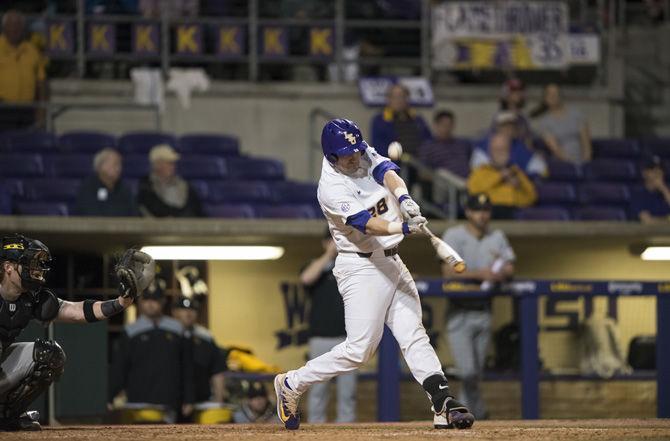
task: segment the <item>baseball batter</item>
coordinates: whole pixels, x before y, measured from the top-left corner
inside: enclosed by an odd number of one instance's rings
[[[420,207],[410,198],[405,184],[396,172],[400,169],[392,162],[379,154],[363,140],[360,130],[354,122],[344,119],[328,121],[323,130],[321,140],[324,157],[317,196],[339,251],[333,271],[344,302],[347,339],[329,352],[308,362],[305,366],[274,377],[278,416],[287,429],[298,429],[300,422],[298,407],[299,398],[312,384],[327,381],[337,375],[355,370],[372,357],[382,337],[384,324],[390,328],[415,379],[423,386],[431,400],[435,427],[464,429],[472,426],[474,418],[467,408],[453,398],[439,361],[422,324],[422,311],[417,289],[408,270],[398,255],[398,245],[406,235],[418,233],[427,220],[421,216]]]

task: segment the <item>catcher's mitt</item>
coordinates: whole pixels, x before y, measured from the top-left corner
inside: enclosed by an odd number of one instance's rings
[[[139,294],[140,296],[153,280],[155,275],[155,262],[151,256],[143,252],[136,249],[128,249],[123,254],[115,267],[115,273],[119,282],[119,289],[121,296],[135,299]]]

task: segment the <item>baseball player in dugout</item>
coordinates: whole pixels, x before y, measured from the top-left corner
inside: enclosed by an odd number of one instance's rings
[[[468,269],[457,274],[450,265],[442,264],[443,277],[452,279],[467,280],[479,284],[482,291],[489,291],[497,289],[500,283],[513,277],[515,255],[505,235],[501,230],[489,228],[492,206],[487,194],[479,193],[468,196],[465,211],[467,223],[447,229],[443,237],[463,259]],[[488,415],[479,388],[479,383],[483,372],[487,350],[491,334],[491,306],[492,302],[490,298],[478,298],[476,299],[450,299],[448,310],[446,332],[461,382],[461,387],[459,399],[470,408],[477,419],[486,419]]]
[[[335,346],[343,342],[346,337],[343,300],[338,290],[336,279],[332,272],[337,254],[337,249],[328,229],[322,239],[323,254],[309,263],[300,274],[300,279],[311,301],[311,306],[309,316],[309,358],[313,359],[329,351]],[[356,372],[337,376],[337,422],[344,423],[356,421]],[[329,398],[329,382],[315,384],[310,387],[308,397],[308,423],[325,423],[327,419],[327,409]]]
[[[467,429],[473,425],[474,417],[467,408],[453,397],[440,363],[422,324],[422,308],[415,284],[408,270],[398,255],[398,245],[406,235],[419,233],[427,222],[417,204],[409,197],[406,185],[397,173],[398,167],[387,158],[380,155],[364,141],[360,129],[353,121],[335,118],[323,127],[321,142],[324,156],[318,190],[318,198],[337,248],[337,255],[333,270],[344,305],[347,338],[330,351],[308,362],[301,368],[276,376],[274,381],[278,416],[287,429],[298,429],[300,422],[298,407],[300,397],[311,385],[327,381],[336,376],[354,371],[370,359],[377,349],[386,323],[393,334],[412,374],[428,394],[434,416],[434,427]]]
[[[31,343],[15,343],[16,338],[32,319],[45,324],[53,322],[80,323],[95,322],[106,319],[125,310],[153,279],[155,270],[153,260],[149,255],[133,249],[126,251],[115,268],[121,295],[116,299],[104,301],[87,300],[80,302],[71,302],[60,299],[44,285],[50,268],[51,257],[49,249],[40,241],[16,234],[2,238],[0,254],[0,367],[3,373],[0,379],[0,431],[40,431],[39,414],[35,411],[29,411],[28,406],[44,391],[63,374],[67,355],[56,341],[39,339]]]
[[[197,300],[180,295],[175,301],[172,308],[172,315],[183,326],[185,338],[191,342],[188,347],[192,351],[191,355],[193,362],[193,381],[195,389],[195,394],[194,398],[196,405],[208,403],[223,403],[225,395],[225,380],[223,372],[227,371],[227,366],[224,353],[217,345],[210,331],[197,323],[200,304]]]
[[[125,391],[127,401],[123,407],[123,423],[173,423],[189,417],[193,411],[194,393],[193,357],[189,339],[184,336],[184,328],[180,322],[162,313],[165,303],[165,296],[159,283],[153,283],[138,302],[139,316],[135,322],[126,325],[115,354],[111,374],[110,397],[113,401],[121,391]],[[110,409],[114,407],[110,402]]]

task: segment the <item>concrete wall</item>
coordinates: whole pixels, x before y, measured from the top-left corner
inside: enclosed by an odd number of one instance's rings
[[[193,95],[191,109],[184,109],[173,95],[168,95],[162,119],[162,129],[180,134],[190,132],[220,132],[232,134],[240,138],[243,151],[251,155],[276,157],[284,160],[289,178],[308,180],[320,164],[319,152],[310,152],[309,139],[309,115],[311,110],[318,107],[336,115],[358,121],[367,137],[370,119],[376,111],[361,104],[356,86],[329,84],[271,84],[215,83],[209,92]],[[489,125],[497,105],[498,87],[459,87],[450,86],[436,89],[436,109],[451,108],[457,116],[457,133],[462,136],[476,136]],[[153,129],[155,125],[154,115],[146,111],[114,110],[78,110],[74,108],[56,119],[55,127],[58,132],[79,129],[105,130],[116,134],[131,130]],[[133,93],[131,82],[117,82],[61,80],[51,83],[54,102],[83,103],[132,103]],[[601,90],[574,89],[564,91],[570,103],[580,108],[589,119],[594,136],[615,136],[623,133],[623,119],[619,110],[608,102]],[[531,89],[529,93],[531,106],[538,100],[540,89]],[[419,112],[429,119],[434,109],[423,109]],[[311,153],[315,158],[310,162]]]

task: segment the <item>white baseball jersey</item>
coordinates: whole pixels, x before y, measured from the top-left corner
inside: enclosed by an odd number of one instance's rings
[[[380,185],[375,179],[373,172],[378,165],[384,167],[383,162],[391,160],[378,154],[372,147],[368,147],[361,157],[360,167],[358,171],[350,176],[339,171],[324,158],[317,193],[321,208],[329,224],[329,229],[339,251],[343,251],[368,253],[378,249],[387,249],[393,247],[403,240],[404,235],[400,234],[385,236],[375,236],[364,233],[352,225],[347,225],[347,218],[365,210],[373,217],[379,217],[390,222],[403,222],[399,204],[395,196],[384,185]]]

